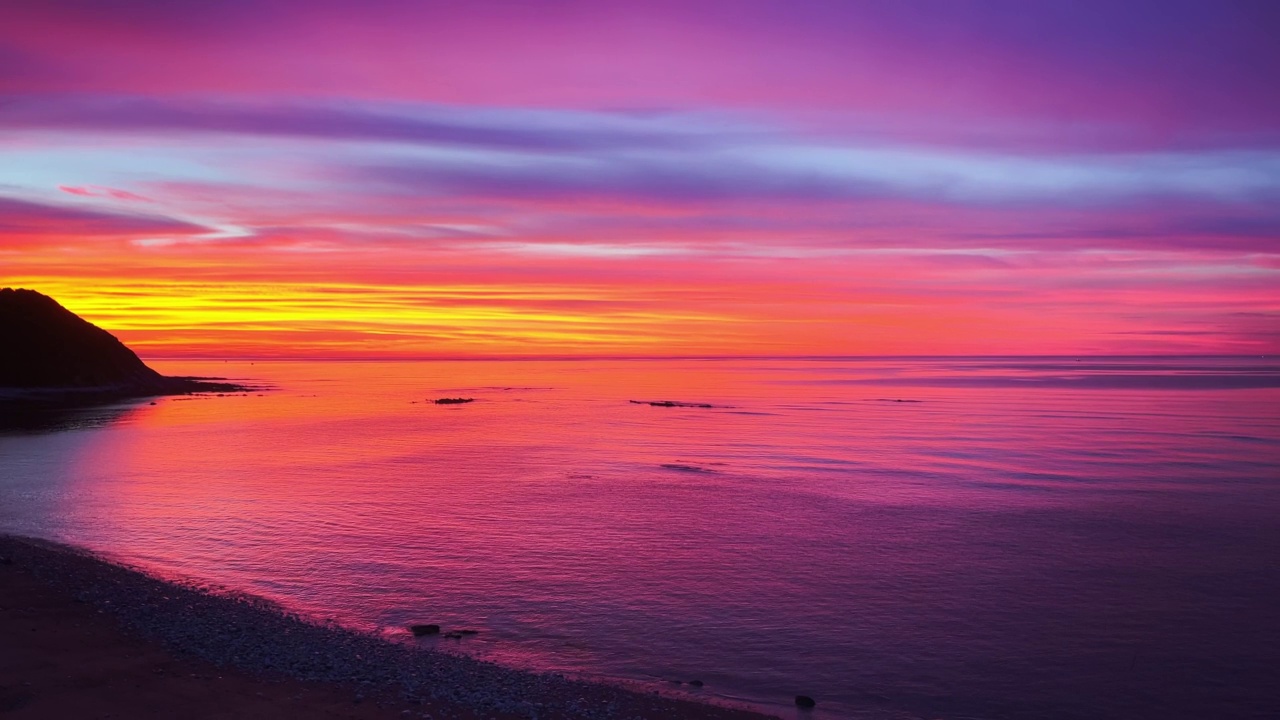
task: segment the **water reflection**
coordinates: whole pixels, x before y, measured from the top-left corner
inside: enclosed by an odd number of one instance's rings
[[[1190,361],[1064,360],[699,361],[342,363],[261,363],[233,371],[280,388],[262,395],[180,398],[76,413],[59,424],[96,430],[0,437],[0,530],[77,542],[151,569],[254,592],[305,614],[379,631],[421,621],[482,631],[448,648],[515,664],[636,679],[702,679],[705,692],[789,705],[797,692],[820,699],[812,718],[1023,717],[1066,720],[1275,716],[1274,667],[1280,666],[1280,575],[1272,558],[1280,557],[1280,389],[1134,388],[1054,387],[1062,376],[1275,376],[1274,363],[1194,358]],[[170,374],[228,374],[221,364],[159,367]],[[474,403],[436,406],[429,398],[474,396]],[[886,385],[847,384],[862,379],[897,379]]]
[[[115,423],[126,422],[140,411],[147,401],[136,401],[131,403],[91,407],[62,407],[36,403],[19,403],[0,405],[0,435],[37,434],[102,428]]]

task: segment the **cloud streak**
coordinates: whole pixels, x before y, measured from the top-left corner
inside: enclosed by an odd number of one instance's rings
[[[45,95],[23,94],[0,98],[0,127],[16,130],[64,130],[82,132],[169,133],[223,133],[258,136],[415,143],[437,146],[470,147],[500,151],[569,152],[659,149],[671,150],[714,142],[719,127],[680,127],[678,117],[624,113],[559,112],[539,110],[464,108],[421,103],[291,103],[196,99],[167,99],[128,95]]]
[[[1280,301],[1280,96],[1271,89],[1280,66],[1280,15],[1270,3],[946,2],[566,2],[533,9],[515,4],[271,0],[230,2],[50,0],[0,6],[0,281],[46,288],[155,353],[193,354],[218,344],[242,354],[329,353],[456,354],[627,352],[658,347],[675,354],[1280,351],[1280,340],[1268,327]]]
[[[188,235],[207,232],[206,228],[182,221],[160,216],[122,213],[43,203],[0,197],[0,247],[25,246],[37,247],[54,239],[65,242],[111,238],[125,239],[146,235]]]

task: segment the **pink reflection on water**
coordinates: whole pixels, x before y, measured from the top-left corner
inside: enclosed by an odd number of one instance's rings
[[[1110,361],[1077,371],[1075,361],[690,361],[173,364],[162,372],[259,379],[279,388],[261,395],[165,399],[138,407],[101,429],[25,437],[1,457],[6,473],[47,491],[0,513],[2,525],[79,542],[154,569],[265,595],[299,611],[377,631],[425,621],[483,631],[468,641],[424,641],[519,665],[643,679],[703,679],[708,691],[769,701],[809,689],[838,715],[862,706],[926,713],[945,707],[986,714],[1072,706],[1065,698],[1086,697],[1131,712],[1205,707],[1205,698],[1159,678],[1227,677],[1246,702],[1259,702],[1241,647],[1257,655],[1278,627],[1265,619],[1267,590],[1280,584],[1262,559],[1279,546],[1276,529],[1280,396],[1275,388],[1205,389],[1201,379],[1274,383],[1275,368],[1241,361]],[[1135,647],[1163,654],[1147,675],[1122,685],[1101,683],[1096,667],[1128,663]],[[1138,382],[1101,388],[1070,377],[1198,376],[1190,391]],[[630,399],[711,403],[715,408],[654,407]],[[475,397],[466,405],[436,406],[430,398]],[[1222,583],[1204,585],[1205,573],[1223,573]]]

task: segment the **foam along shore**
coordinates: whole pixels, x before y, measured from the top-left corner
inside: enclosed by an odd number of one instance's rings
[[[438,652],[299,618],[262,599],[166,581],[70,547],[33,539],[0,535],[0,711],[15,718],[96,717],[392,718],[653,719],[760,720],[767,717],[754,712],[561,676],[513,669],[459,655]]]

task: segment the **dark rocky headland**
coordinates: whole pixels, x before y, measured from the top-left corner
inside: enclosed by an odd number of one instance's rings
[[[214,379],[164,376],[149,367],[131,350],[110,333],[77,316],[50,297],[33,290],[0,288],[0,407],[78,407],[152,396],[188,394],[241,392],[251,388]]]

